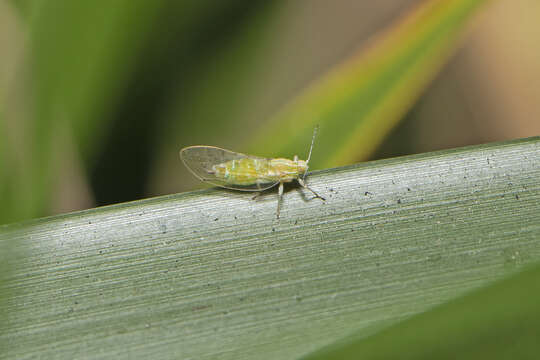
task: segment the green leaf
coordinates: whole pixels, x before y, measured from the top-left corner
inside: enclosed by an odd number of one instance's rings
[[[309,135],[317,123],[321,128],[321,135],[317,141],[312,161],[315,167],[328,167],[348,164],[367,159],[413,104],[454,52],[468,22],[484,0],[430,0],[423,2],[373,41],[369,46],[356,54],[315,82],[272,119],[254,140],[251,149],[253,153],[262,152],[269,157],[278,154],[306,154]]]
[[[307,177],[310,185],[328,199],[324,203],[292,187],[285,193],[280,220],[275,218],[276,196],[272,191],[254,202],[250,194],[213,189],[156,198],[41,219],[22,224],[0,227],[0,244],[9,272],[3,275],[0,293],[4,320],[0,325],[0,342],[8,344],[0,358],[86,358],[95,357],[275,359],[297,358],[352,335],[364,337],[513,273],[540,260],[540,183],[540,137],[516,141],[457,149],[374,162],[316,172]],[[459,300],[451,308],[469,315],[468,305],[477,303]],[[425,331],[424,323],[413,320],[408,332]],[[438,341],[452,346],[446,332],[441,332]],[[381,335],[386,347],[392,347],[395,338]],[[490,301],[503,307],[507,298],[492,297]],[[517,294],[531,286],[528,276]],[[487,319],[483,325],[498,324]]]
[[[540,348],[538,341],[540,337],[540,308],[538,304],[540,297],[540,265],[510,278],[446,304],[426,313],[421,314],[366,339],[358,340],[345,345],[339,345],[304,358],[309,360],[320,359],[487,359],[537,359]]]

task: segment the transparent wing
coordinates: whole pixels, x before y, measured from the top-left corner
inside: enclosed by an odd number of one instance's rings
[[[194,175],[202,181],[221,187],[235,190],[246,191],[262,191],[271,188],[280,182],[273,180],[265,179],[262,173],[256,183],[248,185],[229,183],[224,179],[216,176],[212,169],[213,166],[233,160],[252,158],[266,160],[263,158],[234,152],[216,147],[199,145],[201,146],[192,146],[184,148],[180,151],[180,157],[184,164]]]

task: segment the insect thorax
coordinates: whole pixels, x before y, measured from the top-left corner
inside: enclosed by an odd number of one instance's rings
[[[287,182],[299,178],[299,176],[306,172],[308,167],[304,160],[293,160],[282,158],[275,159],[270,159],[270,166],[281,182]]]

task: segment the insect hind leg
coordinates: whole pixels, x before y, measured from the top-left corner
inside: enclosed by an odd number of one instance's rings
[[[298,178],[297,180],[301,186],[307,189],[313,193],[316,199],[317,198],[318,198],[324,201],[326,200],[325,198],[321,196],[316,192],[308,186],[302,178]]]

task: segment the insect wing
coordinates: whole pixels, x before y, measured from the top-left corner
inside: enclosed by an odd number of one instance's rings
[[[224,179],[215,175],[213,170],[213,166],[235,160],[250,158],[264,160],[266,159],[234,152],[221,148],[210,146],[204,146],[192,146],[184,148],[180,151],[180,157],[187,168],[198,178],[202,181],[221,187],[235,190],[246,191],[262,191],[270,188],[278,184],[278,181],[266,181],[262,175],[260,180],[256,184],[245,185],[230,183]]]

